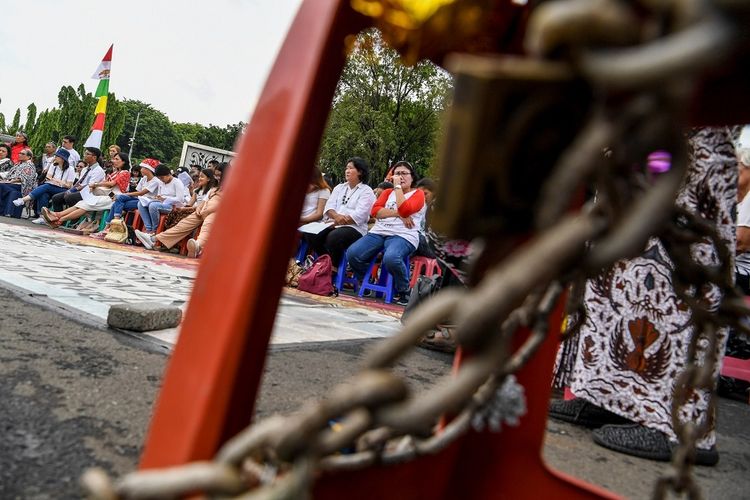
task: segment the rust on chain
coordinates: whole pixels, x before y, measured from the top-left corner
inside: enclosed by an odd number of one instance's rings
[[[468,431],[475,416],[489,403],[508,376],[522,368],[547,336],[550,315],[561,294],[567,294],[568,337],[585,322],[582,298],[585,280],[621,258],[636,254],[651,235],[660,237],[674,266],[673,281],[677,296],[690,307],[695,332],[688,347],[689,361],[676,383],[671,419],[680,442],[673,455],[672,470],[657,481],[653,497],[662,499],[671,491],[699,499],[701,493],[690,471],[697,443],[710,427],[710,421],[686,422],[680,413],[698,389],[712,393],[718,348],[717,330],[730,326],[750,332],[741,319],[749,314],[732,281],[731,257],[712,224],[673,205],[687,165],[681,134],[691,87],[702,71],[730,53],[737,32],[730,22],[732,9],[747,11],[747,4],[734,0],[639,0],[637,13],[628,3],[611,0],[554,0],[542,4],[532,12],[525,43],[534,58],[455,56],[447,63],[456,75],[454,101],[447,118],[440,156],[443,172],[436,223],[449,235],[470,237],[539,232],[533,239],[492,265],[473,289],[440,291],[411,314],[399,334],[379,344],[368,356],[363,371],[350,382],[339,385],[324,400],[308,402],[297,414],[260,421],[228,441],[217,454],[215,461],[133,473],[113,482],[100,470],[88,470],[81,480],[92,499],[170,498],[193,493],[249,499],[307,498],[316,471],[354,469],[376,464],[397,463],[440,451]],[[477,353],[451,378],[442,379],[430,392],[410,396],[404,381],[389,370],[434,324],[455,321],[457,342]],[[404,46],[417,39],[419,45],[404,50],[412,55],[430,53],[429,38],[420,37],[445,27],[464,25],[492,3],[484,0],[450,1],[404,34],[395,29],[386,36]],[[655,145],[668,145],[676,156],[673,170],[652,185],[637,168]],[[700,266],[690,255],[691,243],[713,241],[719,264]],[[569,213],[577,192],[589,187],[597,196],[577,213]],[[531,335],[514,351],[510,341],[519,326],[530,327]],[[712,306],[704,300],[700,290],[719,289],[722,299]],[[434,425],[445,412],[458,414],[441,430]],[[373,9],[378,0],[356,1],[360,9]],[[444,22],[452,13],[462,13],[464,21]],[[619,148],[605,159],[601,151],[613,145]],[[337,454],[338,449],[355,445],[353,454]],[[334,433],[327,422],[335,418],[340,430]],[[709,397],[709,413],[716,403]]]

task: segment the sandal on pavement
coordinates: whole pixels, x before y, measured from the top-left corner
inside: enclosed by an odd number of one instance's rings
[[[632,422],[627,419],[593,404],[581,398],[577,398],[570,400],[554,400],[550,403],[549,412],[549,417],[554,419],[589,428],[597,428],[607,424],[626,424]]]
[[[418,345],[420,347],[441,352],[454,353],[457,346],[456,342],[451,333],[452,327],[444,326],[436,330],[432,330],[419,340]]]
[[[627,425],[606,425],[592,432],[594,443],[614,451],[641,458],[666,462],[672,460],[672,453],[677,444],[670,441],[665,433],[639,424],[631,424]],[[695,449],[694,464],[699,465],[712,466],[718,464],[719,456],[715,446],[709,449]]]
[[[47,207],[42,207],[41,211],[41,215],[44,220],[50,225],[56,222],[57,222],[59,226],[59,217],[55,216]]]

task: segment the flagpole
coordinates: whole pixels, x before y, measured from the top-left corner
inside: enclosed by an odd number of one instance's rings
[[[140,111],[138,111],[132,137],[130,139],[130,147],[128,155],[131,159],[132,157],[132,152],[135,139],[140,115]]]

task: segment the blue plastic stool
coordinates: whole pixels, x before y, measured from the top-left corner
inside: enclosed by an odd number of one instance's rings
[[[385,265],[381,263],[377,283],[370,283],[369,279],[372,275],[374,266],[377,264],[378,258],[383,253],[379,253],[372,259],[364,280],[359,289],[358,296],[363,298],[365,290],[372,290],[376,297],[384,296],[384,302],[390,304],[394,294],[394,290],[393,277],[388,271]],[[409,256],[405,256],[404,261],[407,270],[407,274],[410,267],[410,263]]]
[[[300,263],[304,261],[307,253],[308,245],[304,238],[301,238],[298,247],[295,257],[296,262]]]
[[[355,277],[347,277],[346,272],[348,261],[345,252],[341,258],[340,263],[338,267],[336,277],[333,282],[334,286],[340,291],[343,289],[343,285],[348,283],[353,285],[355,293],[357,293],[358,281]]]

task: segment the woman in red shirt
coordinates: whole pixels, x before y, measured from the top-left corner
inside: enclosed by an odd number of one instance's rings
[[[31,149],[28,143],[28,137],[26,133],[19,131],[15,133],[15,141],[10,145],[11,149],[11,160],[13,164],[17,164],[19,161],[19,153],[27,148]]]
[[[373,257],[382,251],[383,255],[382,263],[393,277],[397,294],[396,303],[405,306],[409,298],[409,282],[408,271],[403,260],[415,252],[419,244],[419,233],[425,213],[425,199],[423,191],[416,189],[417,175],[411,164],[405,161],[400,161],[393,166],[393,179],[394,189],[385,189],[372,207],[371,214],[376,220],[375,224],[366,235],[351,245],[346,253],[349,264],[358,280],[362,282]]]

